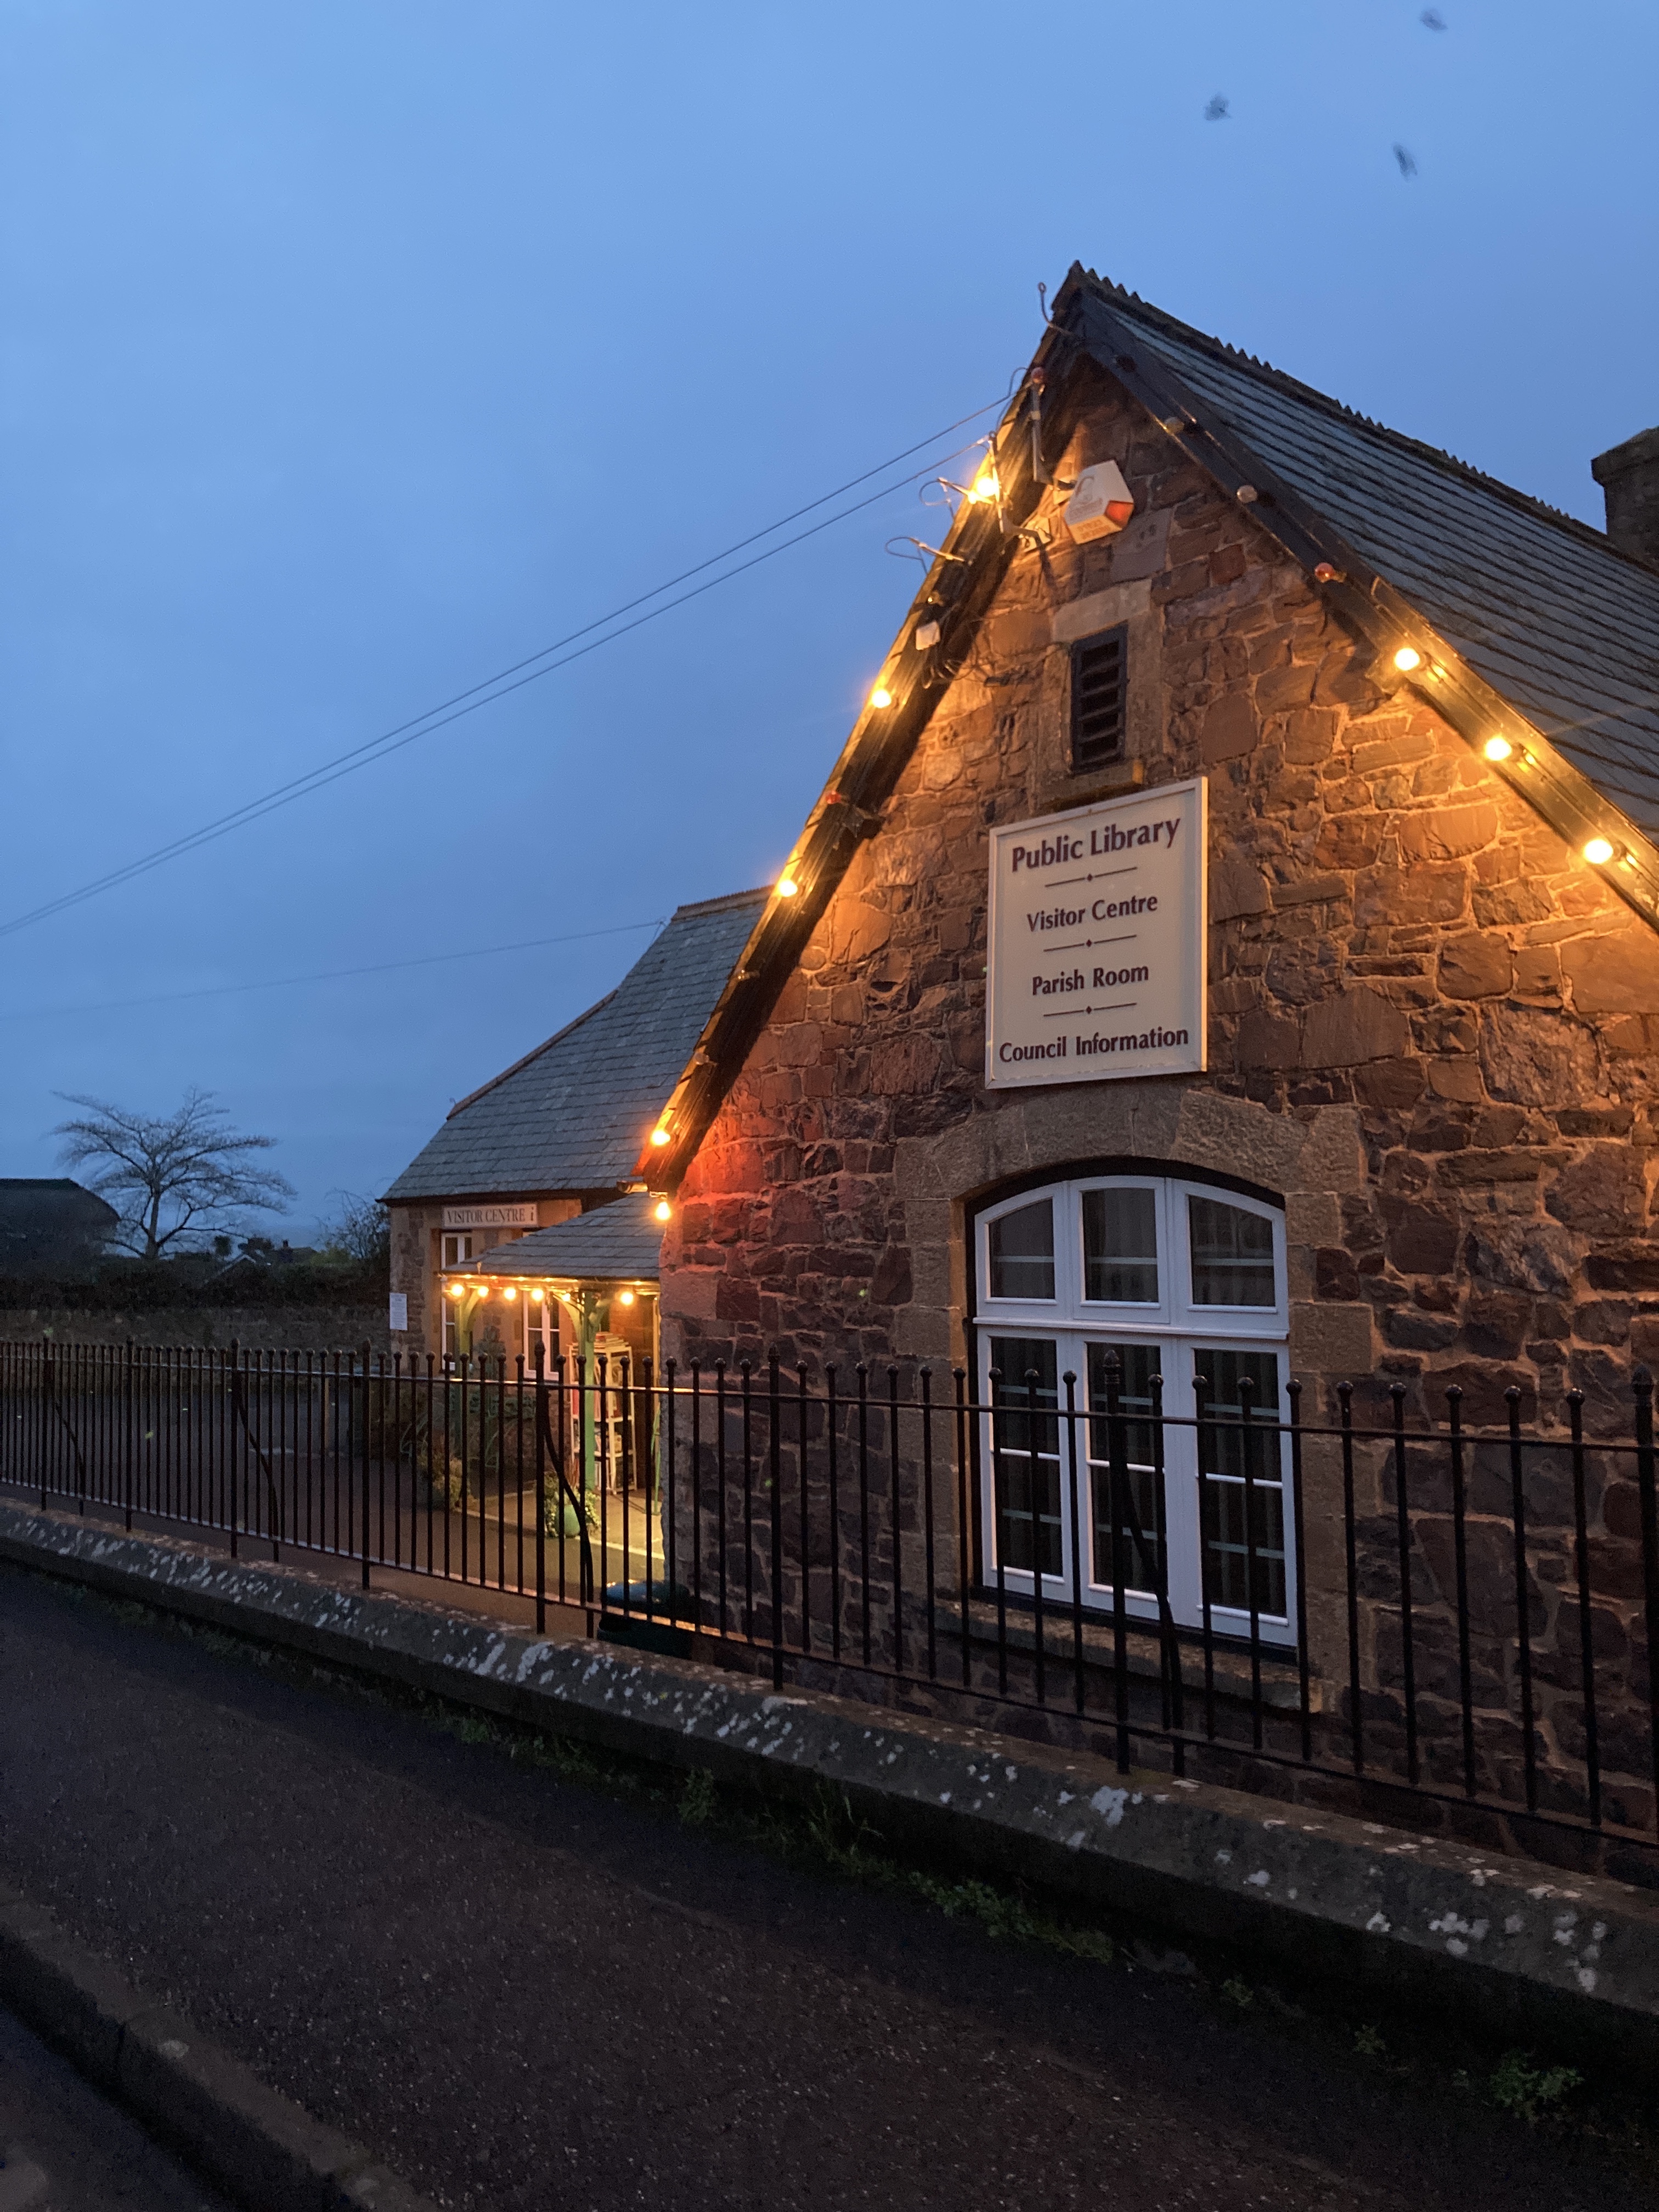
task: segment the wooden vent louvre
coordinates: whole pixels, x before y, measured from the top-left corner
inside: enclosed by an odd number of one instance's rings
[[[1072,657],[1072,765],[1074,771],[1085,771],[1121,757],[1124,744],[1126,691],[1125,635],[1121,629],[1077,644]]]

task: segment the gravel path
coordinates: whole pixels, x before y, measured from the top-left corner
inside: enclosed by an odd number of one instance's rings
[[[647,1808],[566,1783],[368,1700],[304,1686],[15,1573],[0,1570],[0,1871],[146,1987],[173,2000],[270,2081],[446,2203],[513,2212],[617,2212],[631,2206],[1037,2212],[1125,2201],[1141,2212],[1348,2206],[1428,2212],[1633,2212],[1650,2201],[1633,2180],[1584,2151],[1468,2101],[1420,2099],[1317,2044],[1227,2016],[1191,1984],[989,1941],[972,1925],[800,1872]]]

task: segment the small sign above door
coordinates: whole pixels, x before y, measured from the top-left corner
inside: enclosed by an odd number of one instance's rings
[[[534,1202],[518,1204],[483,1205],[447,1205],[443,1210],[442,1227],[446,1231],[459,1231],[502,1228],[534,1228],[538,1224],[538,1208]]]

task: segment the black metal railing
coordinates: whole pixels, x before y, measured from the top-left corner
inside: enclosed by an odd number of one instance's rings
[[[1182,1777],[1213,1774],[1336,1802],[1462,1808],[1453,1823],[1500,1845],[1521,1818],[1649,1850],[1659,1841],[1659,1531],[1651,1381],[1642,1370],[1618,1402],[1569,1394],[1551,1423],[1509,1389],[1498,1422],[1473,1423],[1455,1388],[1431,1419],[1420,1382],[1342,1386],[1315,1419],[1292,1382],[1282,1404],[1261,1407],[1248,1370],[1198,1375],[1190,1411],[1165,1405],[1161,1379],[1106,1353],[1087,1377],[992,1374],[981,1396],[961,1370],[783,1366],[775,1357],[676,1367],[606,1358],[527,1370],[523,1362],[31,1344],[0,1344],[0,1482],[59,1507],[216,1532],[233,1550],[297,1551],[349,1561],[366,1587],[377,1569],[508,1593],[588,1632],[689,1651],[704,1648],[786,1680],[898,1698],[1048,1735]]]

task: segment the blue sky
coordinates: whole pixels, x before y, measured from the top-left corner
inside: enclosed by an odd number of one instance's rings
[[[0,0],[0,731],[8,805],[1,924],[404,720],[997,398],[1036,342],[1036,289],[1078,258],[1343,398],[1593,521],[1601,518],[1589,457],[1659,419],[1658,12],[1649,0],[1437,0],[1444,31],[1422,25],[1422,0],[1055,0],[1039,15],[978,4],[579,8],[500,0]],[[765,881],[786,851],[916,580],[884,541],[938,526],[909,489],[483,712],[137,882],[0,939],[0,1174],[52,1172],[63,1090],[161,1111],[195,1082],[279,1143],[301,1237],[334,1190],[382,1187],[459,1097],[610,987],[649,931],[371,976],[111,1008],[117,1003],[647,922],[676,903]]]

